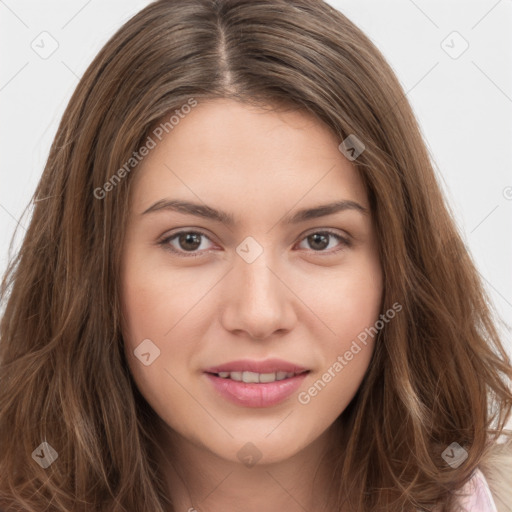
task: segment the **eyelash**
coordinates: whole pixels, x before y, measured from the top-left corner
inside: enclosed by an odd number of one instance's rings
[[[165,238],[157,243],[162,246],[167,250],[181,257],[201,257],[204,255],[204,251],[189,252],[177,250],[168,243],[183,234],[193,234],[200,235],[211,241],[209,237],[204,232],[193,230],[183,230]],[[351,247],[351,241],[337,233],[327,229],[328,230],[315,231],[305,235],[301,240],[301,242],[305,239],[313,235],[318,234],[329,235],[337,239],[342,244],[338,249],[327,251],[322,250],[318,251],[311,251],[321,256],[334,254],[348,247]]]

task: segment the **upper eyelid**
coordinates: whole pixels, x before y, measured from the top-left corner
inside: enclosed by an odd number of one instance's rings
[[[317,233],[328,232],[334,235],[338,235],[342,237],[353,238],[348,232],[339,228],[326,228],[312,228],[306,231],[298,236],[304,237]],[[180,234],[187,233],[196,233],[200,234],[213,241],[212,237],[205,231],[201,228],[179,228],[179,231],[174,232],[170,234],[165,234],[159,238],[160,240],[164,240],[175,237]]]

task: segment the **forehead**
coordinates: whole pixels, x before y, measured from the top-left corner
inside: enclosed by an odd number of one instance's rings
[[[224,210],[235,211],[272,209],[275,216],[280,209],[291,209],[295,203],[302,206],[339,200],[353,200],[369,208],[365,189],[357,170],[338,150],[339,140],[324,123],[303,111],[274,111],[244,104],[231,100],[219,99],[200,103],[187,114],[181,116],[159,139],[154,136],[155,146],[137,167],[133,185],[133,201],[135,210],[142,211],[152,203],[166,197],[200,200],[207,204],[215,204]]]

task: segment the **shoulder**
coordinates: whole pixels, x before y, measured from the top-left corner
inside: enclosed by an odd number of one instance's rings
[[[458,506],[457,510],[461,512],[470,512],[474,511],[483,512],[499,512],[497,508],[486,478],[480,469],[476,469],[472,477],[457,493],[459,497],[457,501]]]
[[[512,509],[512,437],[505,441],[497,442],[491,445],[479,465],[479,469],[470,481],[466,483],[466,487],[473,479],[478,480],[478,484],[474,484],[485,490],[478,494],[489,494],[495,505],[495,511],[500,512],[510,512]],[[469,510],[480,510],[479,508]]]
[[[473,473],[471,477],[462,488],[456,491],[457,500],[453,512],[512,512],[512,436],[505,441],[496,442],[490,445],[481,459],[477,469]],[[441,510],[438,506],[434,511],[438,512]]]

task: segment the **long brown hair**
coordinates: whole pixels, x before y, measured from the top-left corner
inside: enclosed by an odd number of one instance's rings
[[[126,166],[156,124],[189,102],[223,97],[260,105],[297,107],[323,121],[342,140],[353,134],[366,145],[364,151],[353,163],[365,183],[377,231],[384,278],[383,312],[399,301],[404,310],[379,333],[369,369],[356,396],[340,417],[344,431],[331,453],[336,469],[332,482],[332,510],[400,511],[440,504],[449,511],[455,490],[468,480],[492,441],[501,433],[510,414],[512,368],[497,331],[494,315],[477,272],[458,233],[434,175],[433,166],[405,94],[389,65],[368,38],[341,13],[319,0],[159,0],[146,7],[119,29],[95,58],[80,81],[63,116],[39,184],[32,199],[32,217],[20,251],[11,262],[2,283],[1,297],[5,307],[0,333],[0,505],[12,511],[173,511],[155,456],[156,442],[151,428],[156,416],[135,387],[123,354],[119,301],[119,260],[133,168]],[[454,441],[468,451],[468,458],[458,469],[449,467],[440,455]],[[46,469],[36,463],[37,455],[51,457],[50,445],[59,457]]]

